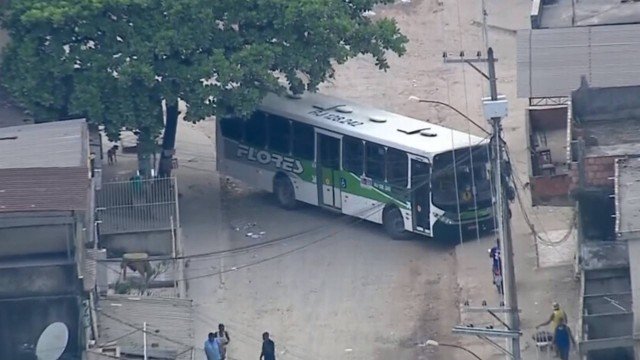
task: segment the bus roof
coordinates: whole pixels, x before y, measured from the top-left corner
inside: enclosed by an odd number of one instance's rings
[[[286,117],[330,131],[355,137],[374,142],[418,155],[432,158],[434,155],[455,149],[478,145],[487,142],[488,140],[471,134],[368,106],[355,103],[351,101],[317,93],[307,92],[300,96],[279,96],[272,94],[267,95],[258,109],[277,115]]]

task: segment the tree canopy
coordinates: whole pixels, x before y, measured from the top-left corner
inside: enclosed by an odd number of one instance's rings
[[[2,25],[9,33],[12,40],[2,54],[2,85],[40,120],[83,115],[92,123],[104,125],[110,140],[117,139],[122,129],[137,130],[156,135],[163,127],[163,101],[171,105],[182,99],[187,105],[186,120],[197,121],[209,116],[232,112],[239,115],[250,114],[267,92],[281,92],[287,89],[277,80],[285,78],[292,92],[314,89],[334,73],[334,66],[360,54],[372,55],[381,70],[388,69],[387,50],[403,55],[407,41],[392,19],[371,19],[363,14],[378,4],[392,4],[393,0],[49,0],[12,0],[2,11]]]

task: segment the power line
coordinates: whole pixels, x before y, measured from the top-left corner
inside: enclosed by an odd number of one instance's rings
[[[243,252],[263,247],[313,232],[322,229],[326,229],[325,224],[295,233],[279,237],[266,241],[258,243],[225,250],[219,250],[196,254],[177,256],[165,256],[150,258],[149,260],[155,261],[168,260],[176,260],[200,258],[226,254],[231,254],[239,252]],[[380,203],[375,205],[369,209],[365,209],[358,213],[352,216],[344,216],[343,219],[347,219],[351,225],[366,219],[381,208],[388,204]],[[458,163],[470,160],[470,156],[466,155],[462,160],[457,160],[455,164],[453,163],[443,168],[432,174],[431,178],[436,177],[454,168]],[[406,196],[417,190],[417,189],[431,181],[431,179],[428,179],[399,194],[401,196]],[[97,263],[122,262],[122,259],[102,259]],[[481,142],[488,139],[488,136],[479,141]],[[363,218],[357,218],[361,215],[368,215]]]

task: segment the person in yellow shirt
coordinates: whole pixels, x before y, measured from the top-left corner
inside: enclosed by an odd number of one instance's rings
[[[552,306],[553,306],[553,311],[550,316],[548,320],[541,324],[536,327],[537,328],[548,325],[548,324],[552,324],[551,332],[555,332],[556,327],[562,322],[568,323],[568,318],[564,310],[562,310],[557,302],[554,302]]]
[[[564,310],[562,310],[557,302],[553,302],[552,307],[553,307],[553,311],[550,316],[548,320],[535,327],[538,329],[551,323],[551,333],[554,334],[556,333],[556,328],[561,324],[568,324],[568,318]],[[558,349],[556,347],[556,353],[558,353]]]

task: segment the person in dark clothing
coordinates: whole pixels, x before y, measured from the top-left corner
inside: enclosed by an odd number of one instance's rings
[[[564,320],[556,327],[553,340],[556,347],[556,349],[561,360],[569,360],[569,356],[572,343],[575,347],[575,341],[572,334],[570,329]]]
[[[269,338],[269,334],[268,332],[264,332],[262,336],[263,336],[263,340],[262,351],[260,356],[260,360],[274,360],[276,359],[275,354],[275,345],[273,341]]]
[[[496,238],[496,246],[495,246],[489,250],[489,256],[492,260],[492,270],[493,282],[497,289],[499,294],[504,294],[503,288],[502,265],[501,261],[501,257],[500,240]]]

